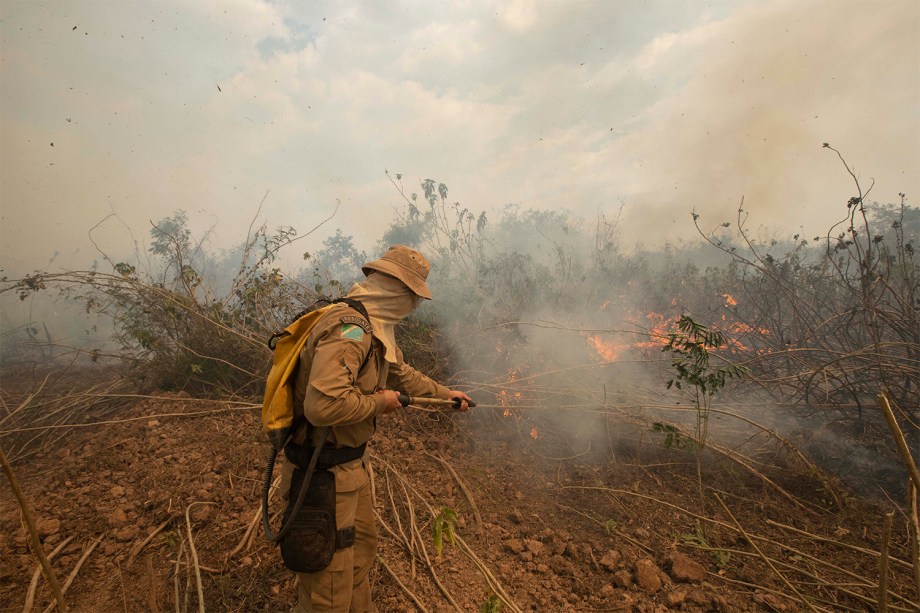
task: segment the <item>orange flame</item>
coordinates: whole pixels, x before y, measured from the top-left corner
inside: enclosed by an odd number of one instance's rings
[[[530,433],[530,436],[535,440],[539,438],[539,434],[537,428],[533,427]]]
[[[604,341],[599,335],[591,334],[586,334],[586,338],[593,348],[605,361],[612,362],[616,361],[623,350],[628,349],[630,345],[622,344],[616,344]]]
[[[582,333],[588,343],[602,359],[608,362],[614,362],[621,358],[624,353],[630,350],[659,350],[668,344],[669,334],[676,332],[676,316],[653,312],[649,312],[643,315],[633,314],[627,317],[627,321],[639,327],[648,329],[648,340],[631,343],[620,343],[604,340],[599,334]],[[753,326],[733,320],[732,315],[723,313],[721,317],[721,328],[726,336],[725,349],[730,352],[757,353],[765,353],[766,349],[755,349],[743,343],[740,339],[746,337],[753,338],[770,336],[770,332],[767,328]],[[737,300],[728,293],[721,293],[726,308],[738,305]],[[677,300],[673,299],[672,306],[677,306]]]

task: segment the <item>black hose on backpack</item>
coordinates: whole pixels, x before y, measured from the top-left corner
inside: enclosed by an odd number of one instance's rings
[[[290,529],[303,504],[306,493],[319,458],[320,453],[331,429],[327,427],[322,430],[320,440],[316,447],[306,470],[305,475],[296,499],[287,520],[276,535],[270,528],[268,509],[268,500],[272,479],[274,466],[279,450],[272,446],[268,458],[263,481],[262,496],[262,513],[263,527],[267,541],[275,543],[280,542]]]

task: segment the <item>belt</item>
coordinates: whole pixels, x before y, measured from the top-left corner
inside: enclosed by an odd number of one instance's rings
[[[325,470],[334,466],[362,458],[366,448],[366,443],[358,447],[344,447],[336,448],[330,445],[326,445],[321,448],[316,468],[320,470]],[[309,445],[300,445],[290,441],[284,448],[286,458],[302,470],[306,470],[316,448]]]

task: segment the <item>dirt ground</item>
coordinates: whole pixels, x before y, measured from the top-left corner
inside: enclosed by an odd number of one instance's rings
[[[372,574],[373,592],[379,611],[512,611],[511,604],[498,609],[498,590],[522,611],[809,611],[796,592],[818,610],[875,610],[883,511],[895,508],[893,503],[845,498],[825,510],[828,495],[807,476],[783,473],[771,477],[792,499],[734,463],[714,461],[704,466],[705,507],[701,506],[693,454],[663,447],[655,441],[588,450],[577,440],[535,432],[531,423],[492,412],[446,415],[410,410],[380,419],[372,453],[381,553]],[[62,584],[88,548],[98,541],[65,594],[72,611],[195,611],[198,599],[189,543],[190,526],[206,609],[214,611],[289,611],[297,594],[294,579],[255,523],[267,444],[260,430],[257,410],[167,394],[136,400],[106,423],[71,429],[52,447],[16,463],[15,470],[35,514],[47,553],[70,539],[51,562]],[[22,611],[36,566],[20,521],[19,507],[4,479],[0,497],[0,611]],[[896,514],[891,542],[890,610],[913,610],[919,599],[912,587],[909,544],[903,516]],[[431,534],[432,516],[446,506],[457,513],[457,539],[436,556]],[[51,602],[44,580],[38,579],[34,610],[43,610]]]

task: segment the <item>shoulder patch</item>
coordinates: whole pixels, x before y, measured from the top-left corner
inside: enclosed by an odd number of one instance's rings
[[[341,333],[341,337],[359,342],[363,341],[364,331],[361,326],[349,323],[343,323]]]
[[[371,331],[370,325],[363,317],[349,315],[345,315],[341,317],[342,324],[349,324],[354,325],[359,327],[366,333],[370,333]]]

